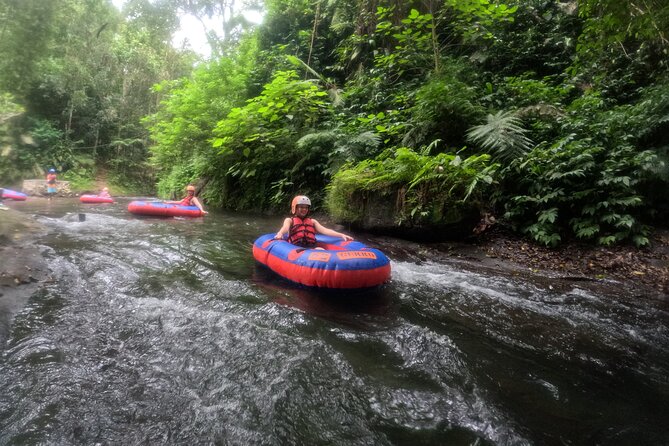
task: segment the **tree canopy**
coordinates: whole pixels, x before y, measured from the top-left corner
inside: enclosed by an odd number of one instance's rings
[[[259,7],[230,0],[129,0],[120,13],[107,0],[1,0],[0,79],[3,145],[0,172],[12,181],[52,165],[84,183],[103,165],[122,186],[174,195],[188,182],[198,182],[209,205],[241,210],[276,211],[285,209],[292,195],[303,192],[344,222],[363,223],[366,205],[376,200],[395,203],[391,217],[396,227],[439,226],[475,212],[494,213],[510,226],[551,247],[571,238],[610,244],[626,241],[646,245],[651,226],[667,219],[667,169],[669,99],[667,55],[669,48],[669,5],[662,1],[452,0],[265,0],[263,24],[253,26],[244,20],[241,7]],[[213,56],[207,60],[171,46],[171,39],[185,13],[222,22],[223,34],[208,34]]]

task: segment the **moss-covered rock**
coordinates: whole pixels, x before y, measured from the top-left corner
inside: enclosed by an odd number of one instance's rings
[[[405,199],[406,190],[401,188],[392,192],[382,192],[362,191],[354,193],[351,197],[345,212],[334,216],[337,221],[348,224],[355,228],[369,232],[390,235],[417,241],[431,241],[460,240],[472,236],[472,230],[480,219],[480,211],[476,205],[458,205],[441,202],[435,202],[431,204],[429,211],[425,211],[429,219],[408,215]]]

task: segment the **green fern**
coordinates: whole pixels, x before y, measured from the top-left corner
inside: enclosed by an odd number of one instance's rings
[[[493,156],[493,160],[507,163],[524,155],[533,147],[533,142],[525,135],[527,131],[521,127],[522,123],[521,119],[514,115],[513,111],[500,111],[493,115],[489,114],[485,124],[472,127],[467,133],[468,140],[480,146],[485,150],[490,152]]]
[[[347,164],[334,175],[332,182],[328,187],[328,199],[327,205],[331,215],[343,221],[355,222],[362,218],[361,198],[370,195],[396,197],[397,203],[397,225],[427,223],[438,224],[476,208],[489,191],[499,164],[491,163],[489,154],[477,155],[463,159],[458,155],[442,153],[432,156],[421,154],[405,147],[394,150],[394,156],[382,155],[373,160],[365,160],[356,164]]]

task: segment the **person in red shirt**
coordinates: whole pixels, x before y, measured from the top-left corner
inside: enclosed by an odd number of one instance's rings
[[[50,168],[46,177],[46,181],[47,193],[49,200],[57,193],[57,177],[55,169]]]
[[[178,204],[184,206],[194,206],[198,207],[203,214],[208,214],[208,212],[204,210],[203,206],[195,196],[195,187],[192,185],[188,185],[186,188],[187,195],[180,201],[164,201],[164,203],[169,204]]]
[[[335,231],[324,226],[316,220],[309,217],[308,216],[310,210],[311,202],[309,198],[302,195],[298,195],[292,200],[291,207],[292,216],[285,219],[281,228],[275,235],[274,239],[283,239],[288,234],[287,242],[305,248],[312,248],[316,247],[316,234],[320,234],[341,237],[344,241],[353,240],[352,236]]]

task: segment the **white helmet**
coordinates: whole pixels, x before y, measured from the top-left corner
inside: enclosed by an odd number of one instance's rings
[[[311,206],[311,202],[310,200],[307,196],[301,195],[299,195],[294,197],[291,204],[291,214],[295,214],[297,205],[304,205]]]

